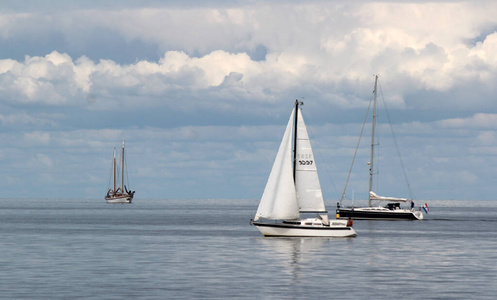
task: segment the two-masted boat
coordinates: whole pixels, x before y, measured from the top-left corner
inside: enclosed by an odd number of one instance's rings
[[[302,102],[296,101],[270,174],[255,217],[251,222],[265,236],[281,236],[304,237],[310,236],[329,237],[352,237],[357,235],[349,222],[344,220],[329,220],[324,203],[313,153],[300,106]],[[316,217],[306,218],[300,218],[304,214],[314,214]]]
[[[118,203],[122,204],[127,203],[131,203],[134,196],[135,191],[128,190],[125,184],[124,185],[125,179],[125,142],[126,141],[122,140],[121,163],[120,169],[121,171],[119,176],[121,180],[120,182],[120,186],[117,185],[118,177],[118,167],[116,159],[116,148],[114,148],[113,163],[113,176],[112,174],[113,180],[113,187],[109,188],[105,196],[105,200],[109,203]]]
[[[345,195],[346,185],[336,211],[337,218],[343,219],[347,218],[362,219],[398,220],[423,220],[423,214],[420,209],[416,210],[412,199],[381,196],[377,195],[373,190],[374,161],[375,141],[376,111],[377,88],[378,82],[378,77],[376,74],[375,79],[373,95],[373,105],[372,126],[371,143],[370,162],[368,162],[369,168],[369,182],[368,207],[342,207],[342,201]],[[411,207],[403,208],[401,207],[400,203],[409,203]],[[382,202],[387,202],[384,206],[373,204]]]

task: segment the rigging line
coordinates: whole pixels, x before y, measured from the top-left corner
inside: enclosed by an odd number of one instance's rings
[[[120,188],[121,182],[121,171],[120,166],[116,161],[116,190]]]
[[[373,158],[375,161],[374,165],[376,169],[372,171],[373,179],[374,177],[375,190],[378,194],[380,186],[380,181],[381,179],[379,175],[380,173],[380,156],[381,158],[380,151],[383,151],[380,147],[380,139],[381,137],[380,132],[380,128],[381,126],[376,125],[375,130],[375,157]],[[377,108],[376,113],[376,120],[378,120],[378,118],[381,113],[380,113]]]
[[[123,178],[121,178],[121,182],[123,182],[123,186],[124,184],[127,188],[129,186],[128,177],[127,171],[128,173],[127,166],[126,156],[123,152],[122,155],[121,161],[122,165],[121,168],[122,168],[121,172],[121,176],[123,176]],[[124,185],[123,187],[123,193],[124,191]]]
[[[320,150],[320,145],[314,135],[311,127],[307,121],[306,125],[308,132],[310,136],[310,140],[312,140],[314,145],[316,145],[316,149],[319,156],[320,160],[324,162],[324,157],[321,151]],[[331,176],[331,172],[330,172],[328,167],[327,164],[323,164],[323,166],[328,177],[334,189],[336,194],[338,195],[338,190]],[[301,108],[302,117],[304,117],[303,111]]]
[[[411,199],[414,199],[410,185],[401,155],[399,149],[394,130],[393,129],[388,111],[386,105],[386,103],[383,97],[382,89],[381,88],[381,84],[379,84],[380,88],[380,92],[385,111],[387,118],[388,121],[390,126],[391,132],[394,142],[399,159],[402,169],[403,173],[408,189]]]
[[[126,185],[127,189],[129,187],[129,183],[128,168],[127,162],[126,155],[122,156],[125,158],[123,158],[124,164],[123,169],[126,176],[125,177]]]
[[[340,199],[340,206],[342,205],[342,201],[345,196],[346,191],[350,177],[353,167],[358,150],[365,126],[373,100],[373,96],[371,96],[371,97],[368,108],[362,126],[358,142],[357,143],[355,151],[351,165],[349,171],[346,181],[344,189],[342,195]]]
[[[122,177],[124,176],[123,173],[124,170],[122,153],[121,151],[119,158],[119,163],[116,165],[118,166],[117,169],[118,183],[119,187],[121,187],[121,183],[123,183],[123,179]]]
[[[126,176],[126,180],[127,188],[130,188],[130,179],[128,171],[129,171],[129,168],[127,156],[125,153],[125,166],[126,166],[125,170]]]
[[[113,159],[112,162],[110,170],[109,179],[107,192],[109,190],[111,186],[111,182],[113,175]]]

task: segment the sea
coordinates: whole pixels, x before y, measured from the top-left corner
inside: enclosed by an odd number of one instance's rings
[[[0,299],[497,299],[497,201],[432,200],[428,202],[430,210],[423,221],[354,221],[354,227],[359,236],[352,238],[265,238],[249,222],[258,207],[258,200],[214,199],[136,199],[133,204],[108,204],[102,199],[0,199]],[[333,207],[329,217],[335,217]]]

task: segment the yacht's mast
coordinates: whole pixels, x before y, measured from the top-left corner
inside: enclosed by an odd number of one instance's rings
[[[121,171],[122,171],[121,178],[121,192],[124,193],[124,154],[125,142],[126,141],[122,140],[122,154]]]
[[[113,164],[113,179],[114,183],[113,188],[114,194],[116,190],[116,148],[114,147]]]
[[[375,133],[376,111],[377,84],[378,76],[378,75],[375,75],[375,82],[374,89],[373,94],[374,92],[373,109],[372,125],[371,146],[371,153],[369,165],[369,176],[370,174],[369,183],[369,191],[370,193],[373,189],[373,170],[374,152],[374,148],[375,142],[374,137]],[[369,192],[368,195],[368,205],[371,206],[371,197]]]
[[[295,183],[296,174],[296,170],[297,154],[297,132],[298,118],[298,114],[299,102],[297,99],[295,102],[295,106],[294,125],[294,133],[293,158],[293,177]]]

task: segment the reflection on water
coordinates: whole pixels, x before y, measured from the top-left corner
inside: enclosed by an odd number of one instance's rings
[[[325,238],[299,237],[288,237],[284,238],[260,238],[256,239],[257,243],[265,250],[262,254],[281,263],[282,271],[286,272],[292,275],[294,280],[297,281],[302,274],[300,273],[303,264],[309,263],[309,261],[313,259],[313,255],[317,252],[322,251],[329,239]]]
[[[325,243],[329,243],[332,238],[312,237],[272,237],[268,238],[266,237],[262,237],[257,239],[256,238],[256,242],[269,250],[286,255],[291,254],[310,254],[313,252],[318,251],[323,248]]]
[[[328,272],[329,266],[335,264],[338,268],[340,265],[339,260],[343,260],[343,256],[347,253],[336,253],[330,257],[330,253],[332,253],[338,249],[341,252],[349,251],[354,242],[354,238],[337,238],[315,237],[261,237],[255,239],[259,252],[270,264],[272,268],[277,268],[278,272],[290,275],[288,285],[294,287],[316,277],[330,277],[335,270]]]
[[[323,298],[368,299],[459,299],[463,298],[492,299],[497,292],[497,256],[494,251],[497,247],[497,205],[462,207],[442,207],[430,204],[430,213],[424,221],[356,221],[353,226],[359,235],[355,238],[265,238],[248,222],[257,207],[258,201],[206,200],[168,200],[144,201],[125,206],[108,205],[102,200],[75,201],[71,200],[32,199],[28,200],[0,200],[0,254],[0,269],[5,273],[0,283],[3,299],[67,299],[78,298],[129,299],[134,298],[157,299],[299,299]]]

